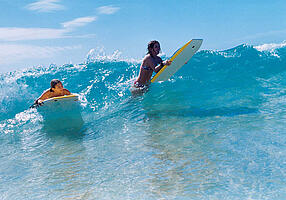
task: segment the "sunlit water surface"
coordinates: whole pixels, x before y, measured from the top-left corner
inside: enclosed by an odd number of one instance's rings
[[[31,68],[23,71],[16,71],[0,75],[0,134],[0,199],[160,199],[286,199],[286,95],[286,48],[281,48],[271,52],[258,50],[250,46],[243,45],[223,52],[201,51],[169,81],[152,85],[142,94],[132,94],[130,87],[139,70],[139,64],[122,61],[102,60],[94,60],[82,65],[69,65]],[[68,123],[60,119],[49,123],[34,109],[28,109],[35,99],[46,89],[53,78],[61,79],[65,87],[71,91],[79,94],[82,120],[75,129],[75,123],[68,124],[71,128],[59,128]]]

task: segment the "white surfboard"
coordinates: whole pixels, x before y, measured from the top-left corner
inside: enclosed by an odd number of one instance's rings
[[[78,107],[78,95],[76,94],[70,94],[72,95],[68,95],[56,97],[50,98],[43,101],[41,106],[40,106],[36,109],[41,112],[50,111],[48,112],[55,111],[65,111],[75,109],[73,108]]]
[[[46,123],[50,127],[63,129],[74,128],[79,128],[83,125],[83,120],[81,114],[81,109],[79,100],[79,96],[76,94],[70,94],[72,95],[68,95],[50,98],[43,101],[41,106],[37,107],[37,111],[43,116],[45,124]]]
[[[156,82],[165,81],[167,80],[174,74],[185,64],[190,60],[193,55],[197,52],[201,45],[203,40],[201,39],[194,39],[188,42],[182,47],[175,52],[169,60],[173,62],[169,66],[165,65],[151,80],[152,83]]]

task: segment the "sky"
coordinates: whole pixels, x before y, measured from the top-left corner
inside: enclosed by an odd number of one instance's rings
[[[256,45],[269,44],[279,44],[286,40],[286,0],[280,0],[157,0],[0,0],[0,73],[36,66],[48,66],[52,64],[60,65],[67,64],[80,64],[85,62],[88,52],[92,49],[102,49],[108,56],[118,50],[124,58],[142,59],[146,53],[147,43],[152,40],[158,40],[161,45],[162,52],[168,56],[172,55],[174,51],[193,38],[204,40],[201,49],[218,50],[229,49],[242,44]]]

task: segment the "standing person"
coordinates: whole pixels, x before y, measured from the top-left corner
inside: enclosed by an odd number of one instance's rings
[[[149,84],[150,80],[152,76],[153,71],[157,73],[159,72],[161,68],[165,65],[169,65],[172,63],[169,60],[163,61],[162,60],[158,55],[161,49],[160,46],[159,42],[155,40],[148,42],[148,52],[146,56],[144,58],[140,67],[140,70],[139,75],[135,82],[134,83],[134,87],[137,88],[141,88],[148,84]]]
[[[53,79],[50,84],[51,85],[50,89],[48,89],[36,100],[34,104],[37,105],[41,104],[43,101],[49,98],[61,96],[68,95],[72,94],[71,93],[70,91],[64,88],[63,89],[63,85],[61,81],[57,79]]]

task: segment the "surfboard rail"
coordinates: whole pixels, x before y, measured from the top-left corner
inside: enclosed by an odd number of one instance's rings
[[[72,95],[67,95],[55,97],[49,98],[43,101],[43,102],[53,100],[63,99],[67,98],[78,97],[78,95],[76,94],[70,94]]]

